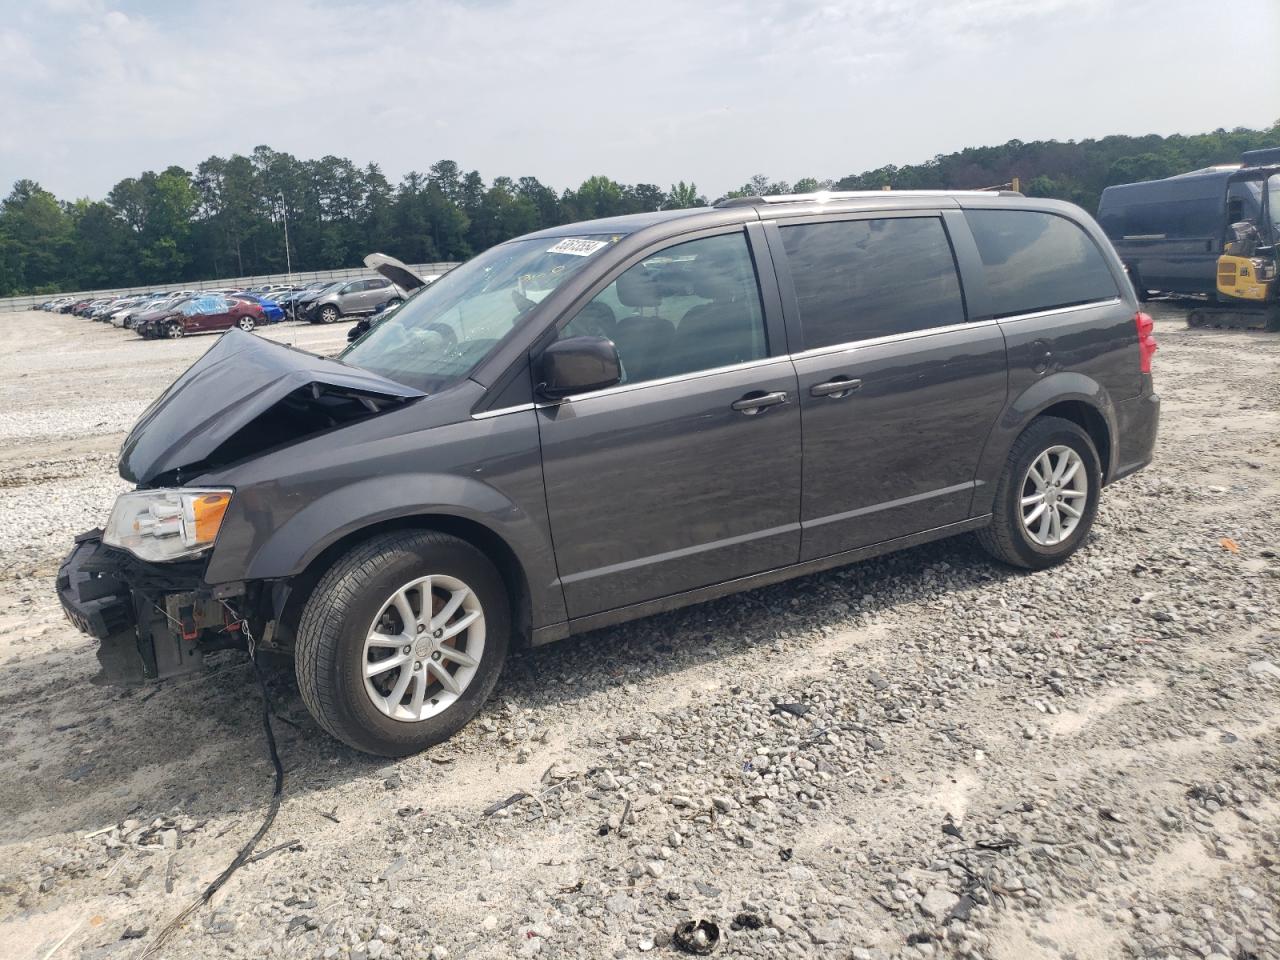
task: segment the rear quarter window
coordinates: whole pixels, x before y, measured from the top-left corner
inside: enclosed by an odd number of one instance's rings
[[[998,318],[1111,299],[1120,295],[1115,280],[1097,244],[1077,223],[1059,215],[1027,210],[966,210],[965,214],[980,253],[994,315]]]

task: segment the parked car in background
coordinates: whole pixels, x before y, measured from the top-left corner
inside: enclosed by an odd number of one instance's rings
[[[100,322],[110,322],[112,314],[122,308],[137,302],[142,298],[136,295],[126,297],[116,298],[110,298],[101,303],[89,312],[90,318]]]
[[[144,311],[134,315],[131,328],[143,338],[152,338],[158,335],[156,325],[165,321],[172,315],[184,304],[193,298],[191,294],[176,296],[157,302]]]
[[[350,344],[362,336],[377,323],[381,322],[411,300],[436,278],[422,278],[400,261],[385,254],[375,253],[365,257],[364,262],[367,267],[374,269],[407,293],[405,300],[383,304],[371,314],[361,318],[348,330],[347,339]]]
[[[129,329],[133,327],[136,318],[179,300],[182,296],[163,294],[145,298],[124,307],[111,314],[111,322],[114,326]]]
[[[164,314],[149,321],[144,329],[137,327],[141,336],[148,338],[178,338],[191,334],[220,331],[236,327],[249,333],[258,325],[265,323],[264,309],[258,303],[217,294],[211,295],[203,294],[185,300]]]
[[[285,310],[274,300],[264,295],[258,295],[247,293],[231,294],[231,298],[257,304],[263,309],[264,323],[276,323],[286,319]]]
[[[313,281],[287,299],[287,311],[292,319],[297,320],[304,319],[305,312],[311,303],[319,296],[330,289],[341,285],[344,281]]]
[[[337,283],[325,290],[305,307],[304,318],[313,323],[333,324],[344,317],[369,315],[382,306],[403,302],[407,294],[402,288],[385,277],[380,276],[373,278],[364,278]]]

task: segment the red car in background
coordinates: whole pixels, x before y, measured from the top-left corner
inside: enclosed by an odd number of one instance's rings
[[[162,315],[143,318],[134,327],[145,338],[178,338],[189,334],[222,331],[235,327],[250,333],[257,325],[265,322],[265,314],[262,306],[256,303],[219,295],[196,296],[176,304],[172,310]]]

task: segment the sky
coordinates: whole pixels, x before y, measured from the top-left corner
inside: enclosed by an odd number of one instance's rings
[[[1264,127],[1280,118],[1280,0],[1237,0],[1227,7],[1200,0],[650,0],[363,0],[0,0],[0,193],[18,178],[33,178],[64,199],[103,196],[120,179],[175,164],[191,169],[211,155],[246,154],[261,143],[304,159],[331,154],[379,164],[392,180],[447,157],[485,177],[532,175],[559,190],[599,173],[626,183],[691,181],[712,198],[762,172],[773,179],[835,178],[884,165],[922,162],[939,153],[1015,139],[1080,139],[1116,133],[1192,133],[1237,126]]]

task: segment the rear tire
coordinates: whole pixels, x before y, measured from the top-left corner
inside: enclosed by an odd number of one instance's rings
[[[317,722],[334,737],[363,752],[392,758],[414,754],[453,735],[479,712],[497,682],[506,655],[511,631],[508,595],[501,575],[485,555],[465,541],[435,531],[406,531],[379,535],[347,552],[320,580],[304,605],[297,633],[294,664],[303,701]],[[401,593],[419,598],[415,616],[422,616],[421,581],[431,577],[432,611],[410,628],[392,600]],[[440,651],[451,642],[447,630],[478,611],[480,615],[464,628],[441,658]],[[461,593],[467,600],[435,629],[430,620],[445,616],[445,607]],[[397,642],[369,645],[373,635],[409,638],[402,648]],[[454,671],[448,677],[461,690],[448,692],[438,677],[440,668]],[[387,660],[403,658],[405,666],[371,670]],[[473,667],[460,662],[459,654],[477,653]],[[407,684],[396,697],[396,683],[407,675]]]
[[[1037,570],[1060,564],[1073,554],[1088,535],[1096,514],[1102,481],[1099,456],[1088,433],[1076,423],[1056,417],[1042,417],[1032,422],[1014,443],[996,487],[991,525],[977,532],[977,538],[982,547],[996,559],[1016,567]],[[1061,463],[1063,477],[1070,473],[1064,483],[1048,484],[1043,492],[1031,471],[1036,468],[1036,476],[1047,476]],[[1046,518],[1057,512],[1059,538],[1055,538],[1053,529],[1045,529]],[[1068,510],[1080,513],[1078,517],[1068,515]]]
[[[248,316],[240,318],[237,324],[239,328],[245,332],[252,332],[256,326],[253,318]]]

